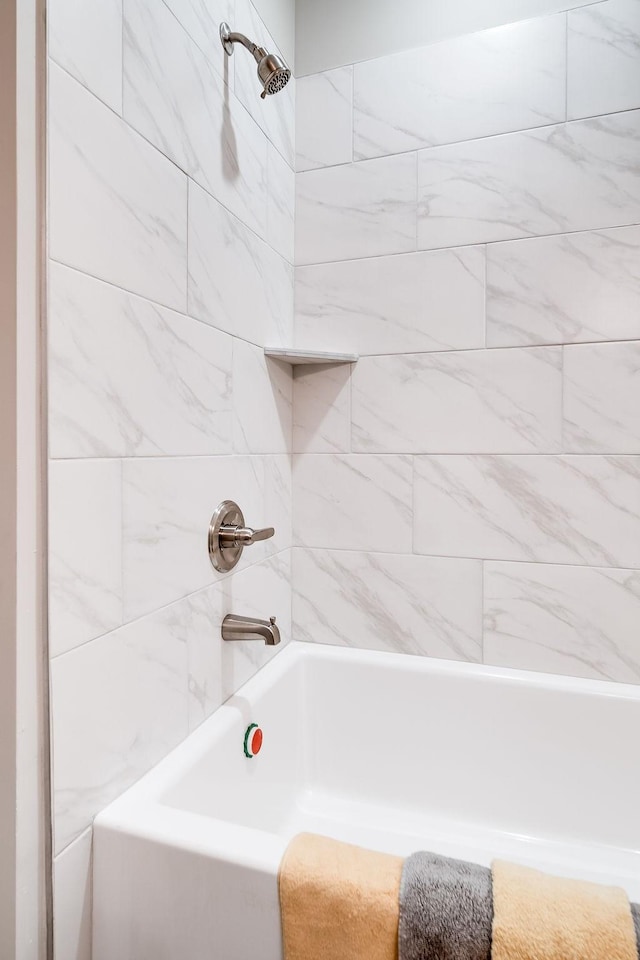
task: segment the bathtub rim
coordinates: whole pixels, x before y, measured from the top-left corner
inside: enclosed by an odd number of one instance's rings
[[[259,698],[300,664],[317,662],[358,664],[442,677],[464,676],[482,681],[503,681],[515,687],[541,689],[622,701],[640,702],[640,685],[527,671],[517,669],[398,653],[302,642],[291,642],[272,660],[263,667],[156,765],[99,813],[93,823],[98,836],[102,831],[132,832],[155,842],[179,846],[218,858],[227,857],[250,868],[276,872],[287,844],[284,839],[262,830],[170,806],[163,802],[163,795],[207,753],[212,741],[223,737],[237,725],[238,714],[233,702],[238,698],[251,701]]]
[[[213,736],[220,737],[238,721],[233,701],[240,698],[247,700],[257,699],[300,663],[331,662],[382,666],[387,670],[394,667],[406,672],[449,677],[460,675],[484,681],[507,681],[509,685],[524,688],[545,688],[552,691],[591,696],[600,699],[640,702],[640,685],[607,680],[575,677],[470,662],[427,657],[418,655],[295,641],[291,641],[278,655],[267,663],[162,759],[96,816],[94,824],[103,824],[109,813],[116,812],[132,803],[137,806],[140,801],[158,798],[158,794],[205,752],[205,748]]]
[[[239,698],[247,700],[257,699],[300,663],[331,662],[383,666],[386,670],[395,667],[407,672],[448,677],[460,675],[486,681],[498,680],[523,688],[545,688],[552,691],[586,695],[601,699],[640,702],[640,685],[613,681],[544,673],[464,661],[448,660],[401,653],[292,641],[273,659],[267,663],[162,759],[96,816],[94,824],[105,823],[106,815],[141,801],[155,798],[184,770],[200,757],[213,736],[222,736],[238,721],[233,702]]]

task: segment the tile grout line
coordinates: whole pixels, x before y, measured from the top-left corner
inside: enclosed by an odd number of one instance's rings
[[[125,4],[126,0],[120,0],[121,20],[120,28],[121,51],[121,69],[120,73],[121,83],[121,112],[120,116],[124,123],[124,114],[125,76]]]
[[[569,122],[569,97],[568,93],[569,87],[569,19],[570,11],[566,10],[564,15],[565,21],[565,76],[564,95],[565,117],[565,122]]]
[[[261,565],[266,565],[291,550],[293,543],[275,552],[255,561],[248,563],[239,569],[181,596],[168,601],[153,609],[129,619],[125,619],[124,622],[96,636],[85,640],[68,649],[60,652],[51,657],[51,661],[57,661],[93,643],[111,636],[120,631],[132,627],[166,611],[170,608],[190,600],[210,590],[215,589],[241,575]]]
[[[560,358],[561,366],[561,378],[560,383],[561,387],[560,396],[560,443],[561,455],[565,455],[566,430],[565,427],[565,394],[566,382],[565,349],[565,345],[562,345]]]
[[[640,572],[640,567],[634,566],[615,566],[600,564],[593,564],[552,560],[503,558],[498,556],[486,557],[479,556],[427,553],[411,553],[404,551],[386,551],[379,548],[373,549],[358,547],[338,547],[334,545],[315,545],[301,542],[292,545],[297,549],[309,552],[361,554],[384,557],[395,558],[434,560],[454,564],[471,562],[476,563],[488,563],[524,566],[533,566],[545,569],[549,567],[557,567],[588,571],[601,571],[617,573],[627,572],[636,573]]]
[[[420,202],[419,179],[419,160],[418,153],[416,150],[415,155],[415,252],[419,252],[419,237],[420,215]]]
[[[189,316],[189,308],[190,272],[190,266],[189,261],[190,251],[189,246],[190,218],[191,194],[191,178],[187,177],[186,204],[186,222],[185,245],[185,316]]]
[[[489,253],[486,243],[484,246],[484,294],[483,298],[484,314],[483,318],[484,340],[484,350],[487,351],[487,327],[488,305],[488,267]]]
[[[120,558],[119,581],[120,593],[119,600],[120,620],[124,622],[125,598],[125,586],[124,579],[125,557],[125,493],[124,470],[124,460],[120,459],[119,462],[120,510],[119,524],[120,522]]]
[[[354,432],[353,409],[353,378],[355,370],[355,364],[349,364],[350,370],[348,378],[349,400],[349,454],[353,454],[353,436]]]
[[[500,132],[433,144],[426,143],[421,146],[413,146],[406,149],[393,152],[377,154],[369,157],[359,157],[352,160],[329,164],[322,164],[298,171],[303,176],[322,173],[322,171],[346,167],[352,164],[365,164],[409,155],[413,153],[426,153],[430,151],[442,150],[485,141],[534,133],[553,128],[559,128],[570,125],[583,123],[640,112],[640,107],[628,107],[617,110],[609,110],[605,112],[544,122],[536,125],[504,130]],[[610,0],[601,0],[601,2],[610,2]]]
[[[296,263],[296,269],[318,268],[337,264],[359,262],[390,258],[435,254],[464,249],[477,249],[484,246],[488,248],[497,245],[518,244],[584,235],[606,233],[628,230],[640,227],[640,221],[634,221],[609,225],[598,225],[572,230],[566,230],[553,233],[529,234],[522,236],[512,236],[494,240],[483,240],[475,242],[460,242],[447,246],[422,247],[417,250],[391,250],[385,253],[365,254],[340,258],[335,260],[321,260]]]
[[[350,66],[351,70],[351,102],[350,106],[351,122],[351,163],[355,162],[355,65],[351,64]]]
[[[463,457],[475,459],[482,458],[525,458],[540,457],[571,460],[579,458],[592,460],[614,458],[618,460],[640,460],[640,453],[618,452],[611,450],[596,453],[590,452],[567,452],[548,450],[525,452],[493,451],[420,451],[403,449],[395,451],[377,450],[333,452],[295,451],[295,455],[319,457],[339,457],[352,456],[360,458],[373,457],[378,459],[385,458],[420,457],[425,459],[438,458],[459,458]],[[288,451],[280,450],[265,453],[233,452],[221,454],[177,454],[130,456],[119,454],[111,456],[48,457],[52,463],[85,463],[100,462],[109,463],[119,459],[124,463],[136,463],[154,461],[160,463],[203,460],[218,461],[245,458],[270,458],[289,455]]]
[[[368,353],[361,353],[357,362],[376,359],[411,357],[440,357],[444,355],[476,354],[486,352],[537,350],[549,350],[565,347],[572,349],[586,347],[603,347],[628,344],[640,344],[640,336],[632,338],[573,341],[552,341],[537,343],[483,345],[452,347],[448,346],[441,349],[429,349],[405,350],[394,352]]]
[[[164,310],[182,318],[200,324],[209,329],[232,339],[241,341],[260,350],[264,350],[264,345],[246,338],[236,333],[232,333],[190,313],[186,313],[159,301],[150,298],[131,289],[120,286],[112,281],[105,279],[66,262],[49,256],[49,262],[56,264],[81,276],[106,285],[114,290],[127,296],[134,297],[158,309]]]
[[[416,462],[416,457],[412,455],[411,460],[411,554],[416,556],[416,549],[415,545],[416,535],[416,471],[417,467]]]
[[[485,561],[483,558],[480,562],[481,596],[480,621],[480,642],[481,647],[480,654],[481,658],[480,662],[484,664],[485,662],[485,611],[486,606],[485,589]]]

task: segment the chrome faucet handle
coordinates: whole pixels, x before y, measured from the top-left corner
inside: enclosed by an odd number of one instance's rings
[[[272,527],[257,529],[239,526],[223,525],[220,530],[220,539],[222,547],[235,546],[248,546],[256,542],[266,540],[272,538],[276,530]]]
[[[239,560],[244,548],[260,541],[266,540],[274,536],[275,532],[274,527],[269,527],[254,529],[246,526],[244,516],[239,506],[234,501],[226,500],[219,504],[210,521],[208,540],[208,546],[211,563],[215,569],[221,572],[227,572],[235,567]]]

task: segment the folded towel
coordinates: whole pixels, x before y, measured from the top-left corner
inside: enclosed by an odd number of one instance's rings
[[[397,960],[398,902],[403,858],[373,852],[316,835],[302,834],[292,840],[285,854],[280,869],[279,880],[284,960]]]
[[[429,853],[415,853],[405,861],[400,888],[400,911],[398,941],[399,960],[490,960],[491,954],[492,903],[491,872],[487,868]]]
[[[640,960],[640,904],[631,904],[631,910],[635,931],[636,938],[637,942],[638,960]]]
[[[495,861],[492,866],[494,916],[492,934],[492,960],[638,960],[635,931],[628,898],[622,889],[555,877],[518,865]]]

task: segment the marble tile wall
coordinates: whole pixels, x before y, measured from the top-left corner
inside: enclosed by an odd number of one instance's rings
[[[216,632],[224,613],[277,614],[285,637],[350,645],[640,683],[640,278],[640,5],[637,0],[605,0],[520,22],[454,37],[405,54],[354,63],[293,81],[280,96],[260,101],[251,58],[222,56],[217,25],[225,18],[272,49],[279,45],[248,0],[95,0],[89,14],[75,0],[49,0],[49,289],[50,595],[57,960],[90,960],[91,818],[192,730],[274,654],[263,647],[224,649]],[[251,523],[276,525],[276,539],[254,547],[229,577],[213,574],[206,553],[206,529],[213,507],[228,495],[240,500]],[[358,365],[297,369],[263,359],[262,347],[294,336],[299,346],[359,352]]]
[[[640,3],[636,0],[606,1],[299,78],[297,99],[296,338],[298,347],[346,349],[361,354],[356,365],[300,370],[294,378],[294,630],[305,640],[393,650],[624,682],[640,682]]]
[[[74,0],[49,0],[49,279],[48,346],[50,532],[50,631],[55,867],[55,935],[57,960],[89,960],[91,953],[91,822],[96,813],[183,739],[275,653],[263,647],[222,646],[218,627],[228,611],[257,616],[277,615],[285,641],[291,637],[291,470],[293,386],[291,368],[263,358],[265,344],[291,341],[293,324],[294,172],[295,80],[281,96],[262,100],[250,57],[225,58],[217,34],[223,18],[274,50],[277,43],[248,0],[94,0],[90,14]],[[223,577],[212,570],[207,555],[207,529],[212,510],[224,498],[237,499],[251,524],[276,526],[276,537],[247,551],[237,571]]]

